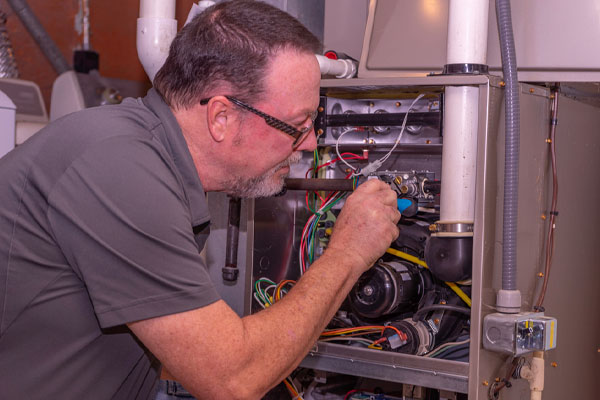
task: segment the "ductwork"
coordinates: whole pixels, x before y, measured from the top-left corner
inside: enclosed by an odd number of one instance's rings
[[[14,59],[13,49],[6,28],[6,22],[7,18],[5,13],[0,10],[0,78],[18,78],[18,70],[15,58]]]
[[[14,12],[20,19],[51,64],[57,73],[59,75],[71,69],[66,60],[54,42],[50,37],[28,5],[25,0],[7,0]]]

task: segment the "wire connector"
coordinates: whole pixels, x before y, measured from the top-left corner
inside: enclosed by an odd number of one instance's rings
[[[370,163],[366,166],[360,170],[360,175],[367,176],[371,174],[379,169],[383,163],[383,161],[379,160],[377,160]]]

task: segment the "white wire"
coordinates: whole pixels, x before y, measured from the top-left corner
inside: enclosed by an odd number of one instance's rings
[[[354,171],[356,171],[356,167],[355,167],[351,165],[343,159],[339,151],[339,143],[341,139],[345,134],[354,130],[356,130],[353,128],[349,128],[342,132],[336,141],[335,150],[336,148],[336,153],[338,157],[343,163]]]
[[[417,101],[424,97],[424,94],[419,94],[413,101],[407,111],[405,115],[401,129],[399,134],[391,150],[385,155],[381,158],[378,161],[383,162],[387,160],[400,142],[402,136],[405,130],[406,125],[409,113],[411,112],[413,108]]]
[[[318,340],[321,341],[325,342],[342,341],[353,341],[362,342],[370,345],[374,343],[374,342],[375,341],[364,338],[356,337],[346,337],[340,336],[342,337],[333,337],[321,339]]]
[[[434,349],[429,353],[424,356],[427,357],[431,357],[434,355],[440,354],[441,350],[445,350],[448,348],[454,347],[465,344],[470,342],[470,339],[466,339],[466,340],[458,342],[451,342],[443,344]]]
[[[260,306],[264,309],[266,308],[266,306],[259,298],[259,296],[255,291],[254,296],[254,297],[257,301]]]

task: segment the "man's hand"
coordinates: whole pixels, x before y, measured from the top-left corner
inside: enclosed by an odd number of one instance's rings
[[[336,221],[332,236],[328,246],[328,252],[335,252],[337,256],[350,257],[362,261],[355,266],[361,268],[360,273],[371,267],[397,237],[399,233],[397,226],[400,216],[397,206],[397,195],[388,185],[381,181],[373,179],[361,185],[355,191],[347,200]]]

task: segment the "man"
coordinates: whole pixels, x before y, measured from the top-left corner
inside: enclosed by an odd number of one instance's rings
[[[185,27],[172,44],[169,58],[154,80],[155,88],[143,99],[128,99],[121,105],[89,109],[60,119],[0,161],[0,390],[3,398],[54,398],[117,399],[152,398],[161,364],[197,398],[257,399],[298,365],[362,272],[369,268],[397,235],[396,195],[384,184],[373,180],[362,185],[347,199],[327,249],[282,301],[262,312],[240,319],[218,296],[198,255],[208,234],[209,219],[204,192],[219,191],[246,197],[266,196],[279,192],[291,162],[298,160],[301,151],[313,151],[316,145],[312,117],[318,105],[319,69],[314,54],[319,42],[291,16],[259,2],[235,1],[214,6]]]

